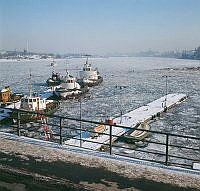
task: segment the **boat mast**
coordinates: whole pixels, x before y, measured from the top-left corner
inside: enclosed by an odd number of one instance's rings
[[[52,64],[52,73],[54,73],[54,67],[55,63],[54,58],[51,64]]]
[[[27,43],[26,50],[28,54],[28,40]]]
[[[29,83],[29,95],[31,98],[32,94],[32,81],[31,83],[32,77],[31,70],[30,70]]]
[[[87,55],[86,66],[88,63],[88,57]]]

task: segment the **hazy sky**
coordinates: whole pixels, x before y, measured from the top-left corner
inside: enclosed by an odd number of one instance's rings
[[[28,40],[29,50],[39,52],[68,53],[90,53],[94,54],[119,53],[117,52],[126,53],[152,49],[161,51],[177,49],[187,49],[194,48],[200,45],[200,0],[0,0],[0,49],[11,50],[21,50],[25,48]]]

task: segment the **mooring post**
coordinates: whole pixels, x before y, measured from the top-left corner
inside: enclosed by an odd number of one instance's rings
[[[110,145],[109,143],[110,149],[110,156],[112,153],[112,125],[110,125]]]
[[[17,123],[18,121],[17,129],[17,133],[19,137],[20,135],[20,112],[18,110],[17,115]]]
[[[60,145],[62,145],[62,118],[60,116]]]
[[[168,165],[168,156],[169,142],[169,136],[170,135],[166,134],[166,156],[165,165]]]

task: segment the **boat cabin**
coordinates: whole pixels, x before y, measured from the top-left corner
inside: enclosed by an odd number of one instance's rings
[[[70,75],[69,74],[67,70],[64,82],[61,84],[62,87],[68,89],[80,89],[80,85],[77,83],[77,79],[74,77]]]
[[[86,63],[83,68],[83,71],[92,71],[92,69],[91,64]]]
[[[6,87],[0,91],[0,101],[3,102],[7,102],[11,100],[11,96],[10,87],[8,86]]]
[[[46,100],[42,99],[39,97],[32,97],[28,96],[21,99],[21,107],[19,108],[24,109],[31,111],[41,111],[46,109]]]
[[[84,70],[80,71],[79,75],[80,73],[80,78],[83,79],[87,79],[91,80],[89,79],[96,80],[98,79],[98,72],[97,70],[92,68],[91,64],[88,64],[88,59],[84,65],[83,69]]]
[[[52,80],[60,80],[61,79],[61,75],[58,73],[56,73],[52,72]]]

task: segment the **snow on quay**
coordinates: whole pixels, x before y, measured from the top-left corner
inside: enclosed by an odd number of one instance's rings
[[[24,160],[24,165],[30,156],[34,157],[36,161],[44,161],[48,162],[59,161],[70,163],[93,168],[103,168],[109,171],[114,172],[128,178],[133,179],[142,179],[151,180],[162,183],[175,185],[179,186],[183,188],[189,188],[200,189],[200,171],[185,169],[179,167],[165,166],[164,165],[146,161],[119,156],[113,155],[109,155],[108,153],[96,151],[92,151],[81,148],[77,148],[63,145],[62,146],[56,143],[34,139],[26,137],[14,135],[8,133],[0,132],[0,147],[1,153],[12,155],[13,157],[18,156]]]
[[[169,109],[179,103],[185,99],[186,99],[186,95],[184,94],[169,94],[167,95],[162,97],[146,105],[129,112],[121,116],[114,119],[114,124],[115,122],[117,126],[118,125],[134,128],[138,123],[145,122],[149,120],[153,117],[160,113],[164,112],[165,108]],[[82,136],[82,139],[81,144],[83,148],[88,148],[93,150],[97,150],[101,148],[102,144],[105,143],[103,144],[109,143],[110,139],[109,135],[100,135],[102,136],[95,137],[95,138],[91,136],[87,137]],[[115,136],[120,136],[127,132],[128,130],[123,128],[117,127],[113,127],[112,130],[112,135]],[[64,142],[68,145],[80,146],[80,140],[75,139],[71,139]],[[105,131],[104,132],[105,134],[109,134],[110,132],[110,128],[111,127],[107,126]],[[97,142],[98,143],[87,142],[89,141]],[[76,138],[80,138],[79,134]]]

